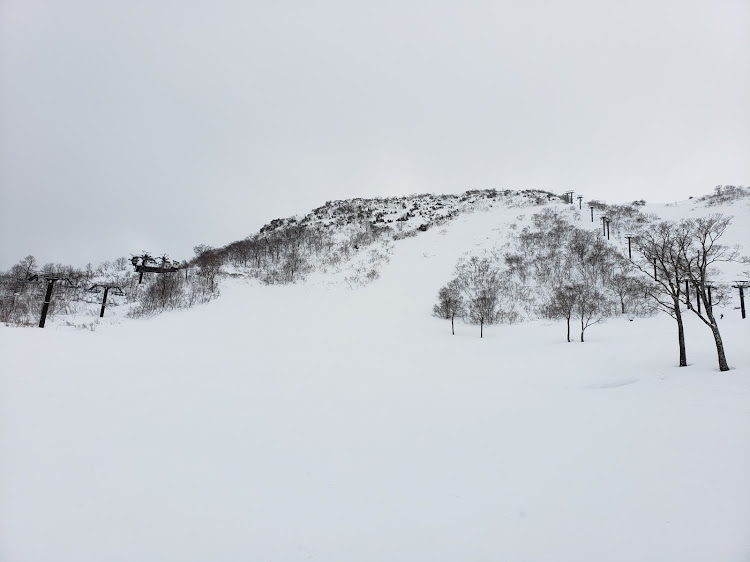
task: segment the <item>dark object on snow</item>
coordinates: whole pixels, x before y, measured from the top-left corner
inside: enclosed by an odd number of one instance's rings
[[[147,265],[150,263],[156,264],[156,260],[146,252],[141,255],[131,257],[131,262],[135,269],[135,272],[139,272],[139,284],[142,284],[143,273],[170,273],[179,271],[180,268],[176,265],[176,262],[170,262],[166,255],[161,256],[160,261],[160,265]]]
[[[746,318],[746,314],[744,298],[744,289],[750,287],[750,282],[744,281],[737,281],[735,285],[732,285],[733,288],[738,288],[739,290],[740,302],[742,320]]]

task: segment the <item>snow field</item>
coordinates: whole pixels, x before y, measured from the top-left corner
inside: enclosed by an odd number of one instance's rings
[[[616,318],[587,330],[587,343],[566,343],[564,323],[541,322],[489,327],[480,341],[477,327],[458,323],[455,338],[448,322],[429,316],[438,288],[449,279],[457,258],[466,250],[494,243],[499,228],[527,210],[494,209],[460,217],[450,224],[399,242],[378,281],[357,291],[329,283],[321,274],[303,285],[267,287],[241,280],[227,280],[220,298],[204,306],[89,331],[0,328],[0,559],[10,561],[318,560],[741,561],[750,555],[750,322],[726,309],[722,327],[731,372],[719,373],[709,329],[687,317],[688,368],[678,369],[675,323],[664,315],[648,319]]]

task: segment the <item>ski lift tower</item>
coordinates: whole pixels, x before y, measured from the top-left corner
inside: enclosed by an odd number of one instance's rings
[[[105,309],[108,295],[110,290],[117,296],[124,296],[124,293],[119,285],[111,284],[95,284],[87,290],[90,292],[99,293],[101,288],[104,290],[100,314],[100,318],[104,316]]]
[[[631,241],[631,240],[635,235],[632,233],[627,233],[624,235],[628,242],[628,256],[632,261]]]
[[[75,287],[68,277],[56,274],[34,274],[28,277],[28,281],[37,281],[43,279],[47,282],[46,292],[42,307],[40,321],[38,327],[45,328],[46,318],[51,300],[54,284],[58,281],[62,281],[68,284],[70,287],[75,288]]]
[[[746,312],[744,298],[744,289],[750,288],[750,281],[735,281],[735,284],[731,287],[739,289],[740,303],[741,313],[742,319],[746,319]]]
[[[143,254],[131,257],[131,263],[139,274],[139,284],[142,284],[143,274],[146,273],[168,273],[180,271],[175,262],[170,262],[166,254],[160,257],[160,265],[156,265],[157,261],[149,253],[144,251]]]

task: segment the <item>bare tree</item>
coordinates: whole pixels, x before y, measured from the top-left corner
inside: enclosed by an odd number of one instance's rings
[[[610,303],[605,294],[596,288],[584,282],[579,281],[563,285],[556,288],[543,309],[544,314],[550,318],[561,318],[566,320],[567,334],[566,332],[567,341],[570,342],[570,321],[574,317],[580,321],[581,328],[580,337],[581,342],[585,341],[584,337],[586,329],[593,325],[604,321],[609,315]]]
[[[252,256],[252,241],[246,238],[247,239],[236,241],[225,247],[225,250],[229,257],[235,267],[246,267]]]
[[[593,325],[604,321],[609,315],[609,303],[606,295],[594,287],[584,283],[581,286],[582,290],[578,294],[575,304],[575,311],[577,316],[580,321],[581,328],[580,341],[584,343],[584,333],[587,328]]]
[[[454,322],[455,315],[462,315],[464,305],[460,282],[456,279],[453,279],[445,286],[440,289],[438,295],[438,303],[433,307],[433,312],[436,316],[447,319],[451,319],[452,334],[455,335]]]
[[[487,257],[480,258],[475,256],[458,265],[458,281],[466,297],[469,317],[474,322],[480,324],[480,338],[483,338],[483,327],[485,323],[492,324],[496,322],[498,313],[497,309],[501,284],[500,272],[493,261]]]
[[[474,295],[469,302],[469,314],[472,319],[480,324],[480,338],[483,338],[483,327],[486,320],[489,323],[494,323],[495,319],[498,293],[490,284],[475,291]]]
[[[295,275],[303,271],[307,268],[307,262],[299,245],[295,243],[292,243],[287,245],[284,255],[284,260],[281,266],[285,280],[290,283],[292,283],[296,280]]]
[[[199,268],[198,275],[204,281],[209,294],[213,294],[216,290],[216,278],[220,271],[222,263],[221,257],[215,249],[205,245],[200,245],[193,248],[196,255],[194,261]]]
[[[141,298],[139,306],[132,311],[134,316],[154,314],[166,310],[174,309],[182,306],[184,293],[183,289],[184,281],[180,273],[172,272],[157,275],[154,281],[148,284]]]
[[[615,253],[612,247],[601,237],[589,231],[576,229],[573,233],[567,246],[568,256],[571,266],[570,275],[575,279],[580,280],[590,287],[600,287],[609,281],[614,267]]]
[[[637,299],[639,295],[643,295],[641,285],[636,278],[631,275],[632,268],[630,264],[627,260],[621,259],[618,263],[617,267],[608,284],[612,291],[618,298],[620,305],[620,314],[626,314],[626,303],[631,304]]]
[[[644,230],[635,238],[636,248],[642,259],[633,263],[635,267],[650,279],[642,281],[642,287],[645,293],[654,300],[658,308],[673,318],[677,324],[680,367],[687,366],[685,337],[681,306],[681,274],[683,267],[682,249],[685,243],[685,232],[676,223],[669,221],[662,221]]]
[[[11,271],[17,271],[19,278],[25,280],[29,278],[34,272],[38,264],[36,259],[33,255],[28,255],[17,264]]]
[[[560,286],[556,288],[544,308],[543,313],[549,318],[565,318],[567,327],[567,341],[570,342],[570,321],[573,315],[579,296],[583,289],[582,284],[578,283],[572,283]]]
[[[737,261],[739,257],[739,249],[717,243],[728,227],[732,217],[726,217],[721,214],[713,214],[707,217],[682,221],[680,225],[684,242],[680,248],[680,253],[683,276],[696,288],[697,297],[703,305],[701,311],[691,305],[687,305],[712,331],[716,347],[720,372],[729,370],[722,339],[717,321],[713,311],[722,295],[716,290],[712,296],[710,280],[713,268],[716,263]]]

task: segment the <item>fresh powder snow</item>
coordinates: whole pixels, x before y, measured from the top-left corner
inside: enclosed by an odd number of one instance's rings
[[[719,372],[711,332],[691,313],[685,317],[689,367],[678,368],[675,322],[663,313],[649,318],[615,317],[586,331],[587,343],[566,343],[564,321],[537,320],[511,325],[476,326],[459,322],[452,337],[449,322],[430,316],[436,295],[464,253],[501,245],[511,224],[524,222],[534,210],[495,204],[391,244],[376,280],[360,288],[345,281],[347,273],[312,273],[304,283],[272,287],[239,276],[222,279],[221,296],[207,304],[146,319],[123,319],[113,308],[92,332],[53,321],[44,329],[0,327],[0,560],[40,562],[238,560],[301,561],[477,561],[738,562],[750,559],[750,320],[741,320],[735,293],[720,323],[731,371]],[[646,210],[672,219],[717,211],[736,215],[727,242],[750,241],[747,203],[715,209],[687,202],[672,206],[649,206]],[[595,229],[585,206],[580,212],[580,226]]]

